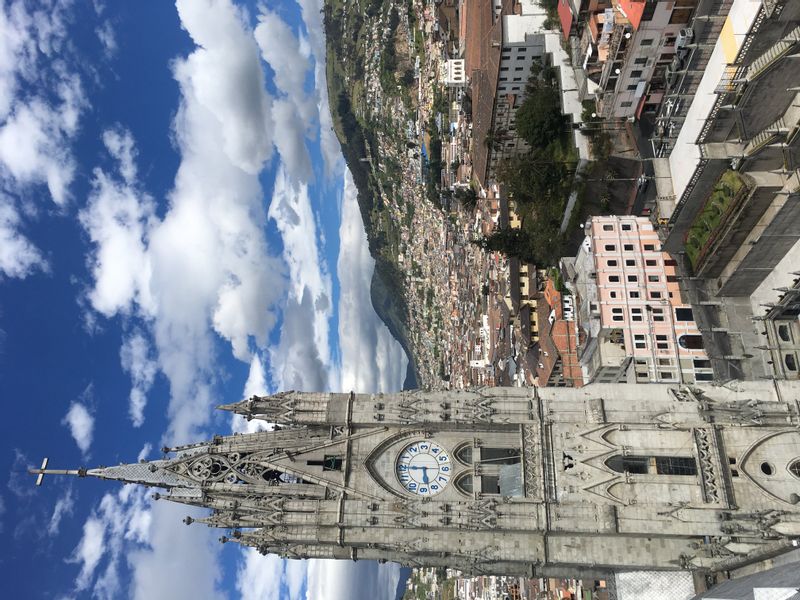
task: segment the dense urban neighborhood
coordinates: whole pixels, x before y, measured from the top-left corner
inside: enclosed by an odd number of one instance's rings
[[[373,304],[410,355],[417,384],[427,389],[460,389],[476,386],[581,387],[590,383],[724,383],[736,379],[798,379],[800,366],[800,243],[798,140],[800,114],[800,3],[777,0],[544,0],[332,1],[324,6],[328,41],[328,83],[336,132],[359,190],[359,201],[376,267],[372,288]],[[540,581],[533,586],[521,580],[465,580],[433,571],[410,578],[406,598],[606,598],[605,582]]]

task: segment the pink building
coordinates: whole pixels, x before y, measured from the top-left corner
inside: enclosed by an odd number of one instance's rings
[[[573,271],[572,279],[579,306],[578,313],[587,336],[581,360],[586,380],[691,383],[713,379],[710,363],[690,305],[685,304],[681,296],[675,265],[669,254],[662,251],[658,235],[648,218],[628,216],[593,217],[587,225],[587,237],[579,255],[571,264]],[[576,273],[582,269],[589,273]]]

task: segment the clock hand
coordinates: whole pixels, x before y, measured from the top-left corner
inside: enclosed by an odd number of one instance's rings
[[[427,467],[422,467],[423,471],[422,477],[423,481],[423,483],[429,483],[429,480],[427,474]]]

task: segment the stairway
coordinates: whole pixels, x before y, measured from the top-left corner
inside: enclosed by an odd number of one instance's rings
[[[798,93],[782,116],[772,124],[765,128],[751,139],[744,148],[744,156],[751,156],[767,145],[780,138],[782,142],[791,142],[792,138],[796,135],[800,126],[800,93]]]
[[[800,25],[791,31],[783,38],[777,42],[762,55],[756,59],[748,66],[745,78],[747,82],[752,82],[764,73],[779,60],[789,52],[794,45],[800,42]]]

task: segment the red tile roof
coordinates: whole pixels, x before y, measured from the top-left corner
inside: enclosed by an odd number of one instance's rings
[[[537,374],[538,384],[545,387],[560,358],[563,378],[568,386],[579,387],[584,385],[581,367],[577,352],[578,340],[576,335],[574,322],[564,320],[562,299],[562,295],[554,287],[552,280],[548,279],[545,284],[545,288],[537,305],[540,353]],[[553,317],[552,324],[550,320],[551,313]]]
[[[569,5],[567,0],[559,0],[557,9],[562,30],[565,40],[569,37],[572,25],[572,18],[573,16],[571,7]]]
[[[465,0],[462,9],[465,13],[466,34],[465,39],[465,67],[470,80],[472,103],[472,144],[473,173],[483,187],[485,186],[490,151],[485,142],[492,125],[502,46],[502,18],[494,16],[493,2],[489,0]],[[514,0],[502,0],[502,14],[511,14]]]
[[[628,19],[634,29],[638,29],[642,18],[645,7],[645,0],[617,0],[618,7]]]

